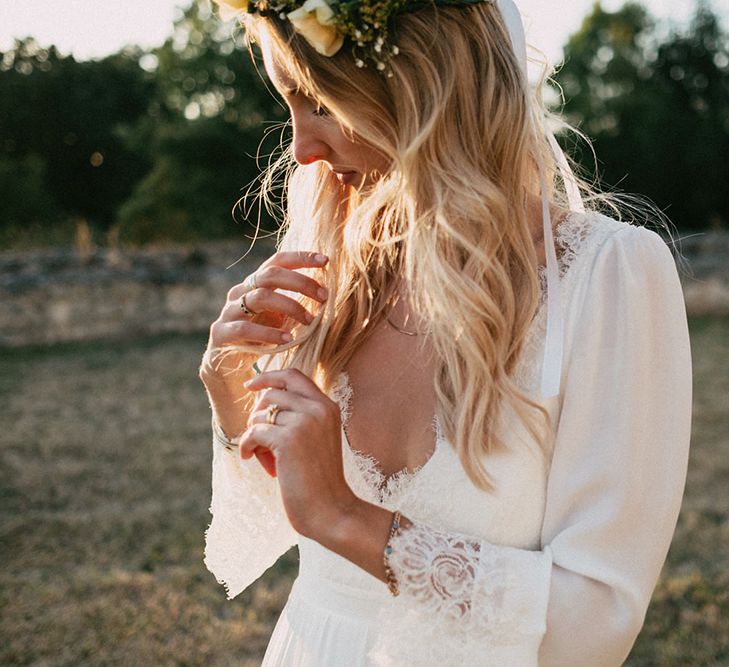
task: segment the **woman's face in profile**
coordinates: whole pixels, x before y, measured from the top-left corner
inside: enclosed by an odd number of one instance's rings
[[[387,162],[379,152],[369,146],[350,140],[336,119],[331,116],[316,101],[298,90],[295,82],[283,66],[273,57],[271,49],[264,34],[261,44],[265,69],[272,83],[289,107],[293,128],[293,151],[296,162],[302,165],[310,164],[317,161],[323,161],[341,183],[357,187],[371,185],[386,168]]]

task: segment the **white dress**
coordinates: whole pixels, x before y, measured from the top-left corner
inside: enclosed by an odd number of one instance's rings
[[[492,494],[474,487],[434,419],[437,445],[431,458],[420,469],[385,478],[373,459],[351,449],[342,430],[344,474],[354,493],[369,502],[400,511],[415,523],[394,540],[390,562],[400,583],[400,595],[392,598],[385,585],[356,565],[293,531],[284,513],[276,480],[263,473],[255,458],[244,462],[214,439],[212,521],[206,535],[206,565],[234,598],[297,542],[301,568],[269,643],[263,667],[418,666],[611,666],[623,663],[640,629],[675,528],[685,482],[690,431],[691,363],[685,308],[673,257],[658,234],[593,213],[574,214],[558,226],[556,238],[561,250],[561,287],[565,313],[565,346],[561,394],[544,403],[558,430],[552,454],[541,456],[523,427],[509,414],[503,418],[510,450],[487,460],[498,490]],[[523,388],[538,396],[545,311],[541,307],[533,323],[517,378]],[[351,389],[344,373],[333,391],[346,423]]]

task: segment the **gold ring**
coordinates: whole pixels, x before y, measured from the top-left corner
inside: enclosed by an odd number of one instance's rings
[[[277,415],[280,411],[280,407],[276,404],[272,404],[267,407],[267,422],[272,425],[276,425],[276,419]]]
[[[243,310],[244,315],[251,316],[255,315],[257,313],[255,313],[247,307],[246,300],[246,293],[244,293],[241,297],[240,301],[240,305],[242,312]]]

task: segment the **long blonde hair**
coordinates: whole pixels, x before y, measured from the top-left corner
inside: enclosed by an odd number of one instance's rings
[[[331,257],[325,278],[330,295],[323,316],[308,327],[298,326],[295,344],[280,347],[284,365],[300,368],[327,389],[387,312],[388,304],[402,280],[407,284],[413,307],[425,323],[436,359],[435,385],[438,416],[446,439],[453,444],[471,481],[482,489],[493,489],[486,455],[504,445],[497,428],[504,404],[511,406],[545,453],[553,440],[546,409],[518,385],[513,376],[539,302],[537,257],[528,215],[528,199],[540,196],[537,157],[546,165],[550,202],[559,209],[568,210],[566,198],[542,124],[542,116],[549,116],[539,93],[530,93],[498,9],[487,2],[465,8],[428,8],[398,16],[396,34],[400,54],[390,60],[391,78],[371,68],[358,68],[346,47],[333,57],[322,57],[293,32],[288,21],[248,15],[244,20],[250,40],[269,39],[277,56],[305,93],[322,103],[351,136],[374,147],[391,159],[391,167],[371,188],[346,193],[324,165],[295,166],[289,149],[263,175],[264,193],[283,169],[286,173],[287,208],[282,229]],[[600,198],[586,183],[579,182],[589,201]]]

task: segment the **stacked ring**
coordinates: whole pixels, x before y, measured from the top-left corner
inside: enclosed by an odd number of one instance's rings
[[[276,425],[276,419],[277,415],[280,411],[280,407],[275,404],[270,404],[267,409],[267,422],[272,425]]]

